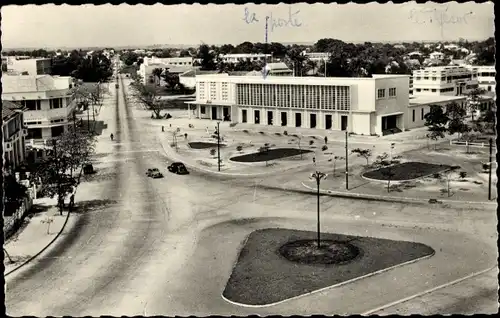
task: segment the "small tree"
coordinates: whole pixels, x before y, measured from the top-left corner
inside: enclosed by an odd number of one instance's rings
[[[243,147],[240,145],[239,144],[236,148],[237,151],[240,152],[243,150]]]
[[[389,160],[388,161],[389,156],[390,155],[385,152],[376,157],[376,161],[374,162],[375,166],[379,167],[383,167],[388,166],[391,164]]]
[[[154,118],[158,119],[162,119],[161,112],[163,108],[163,104],[159,96],[159,88],[153,85],[144,85],[141,83],[135,83],[135,97],[141,101],[148,109],[153,111]]]
[[[335,177],[336,173],[336,164],[337,160],[345,160],[345,157],[339,156],[334,156],[333,159],[333,173],[332,177]]]
[[[446,125],[449,120],[445,113],[443,111],[442,107],[438,105],[430,105],[430,111],[424,116],[425,122],[425,126],[427,126],[429,132],[426,136],[430,139],[436,141],[440,138],[444,138],[444,134],[447,130]],[[435,150],[437,145],[435,143]]]
[[[46,223],[47,225],[47,234],[50,234],[50,228],[51,222],[52,224],[54,220],[53,217],[49,216],[48,215],[45,219],[41,220],[41,223]]]
[[[463,134],[462,136],[462,140],[466,142],[466,153],[469,154],[470,152],[470,146],[471,142],[473,142],[476,138],[477,137],[476,134],[471,131],[468,132]]]
[[[388,183],[387,184],[387,192],[390,192],[390,184],[391,180],[394,176],[395,175],[393,171],[393,166],[391,165],[388,166],[380,170],[382,174],[385,178],[387,178]]]
[[[160,85],[161,75],[163,71],[161,68],[156,68],[152,70],[152,74],[154,78],[154,81],[155,85]]]
[[[265,155],[265,161],[266,167],[268,164],[268,157],[267,155],[269,151],[270,147],[271,146],[267,143],[265,143],[264,146],[260,147],[259,147],[258,151],[259,155]]]
[[[462,171],[459,173],[459,177],[463,180],[466,178],[467,174],[467,173],[466,171]]]
[[[449,198],[451,195],[451,191],[450,182],[454,172],[461,167],[455,166],[452,167],[446,171],[447,190],[447,194]]]
[[[314,144],[314,140],[310,140],[309,143],[310,147],[311,146]]]
[[[297,138],[297,141],[299,149],[301,161],[303,158],[303,156],[301,148],[301,142],[302,136],[297,134],[297,135],[294,136]]]
[[[462,134],[468,132],[470,129],[468,125],[464,122],[466,115],[466,109],[457,103],[453,102],[453,103],[446,105],[446,113],[445,115],[449,118],[447,131],[451,135],[455,135],[453,134],[458,133],[458,138],[460,138]]]
[[[357,154],[358,157],[362,157],[365,158],[366,162],[366,165],[369,165],[369,159],[372,155],[372,150],[370,149],[365,149],[358,148],[351,150],[351,153],[353,153]]]

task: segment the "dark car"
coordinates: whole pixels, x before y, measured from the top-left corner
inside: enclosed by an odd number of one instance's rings
[[[157,178],[163,178],[163,174],[156,168],[151,168],[147,170],[146,174],[148,177]]]
[[[186,168],[184,164],[180,162],[173,162],[168,168],[169,171],[173,173],[175,173],[181,175],[189,174],[189,172]]]
[[[92,164],[88,163],[83,166],[83,172],[86,176],[87,175],[95,173],[95,171]]]

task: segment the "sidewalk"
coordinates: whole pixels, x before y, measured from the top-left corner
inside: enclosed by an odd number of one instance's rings
[[[11,263],[4,251],[4,259],[5,273],[8,273],[43,250],[46,246],[50,244],[61,230],[69,213],[65,210],[61,216],[58,209],[55,205],[56,199],[41,198],[34,200],[34,208],[24,220],[21,226],[14,235],[5,242],[4,249],[9,255],[13,262]],[[35,212],[38,207],[41,212]]]

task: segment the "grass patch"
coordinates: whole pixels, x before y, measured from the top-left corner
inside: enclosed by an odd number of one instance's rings
[[[199,142],[189,142],[188,144],[190,148],[195,149],[207,149],[217,147],[217,143]],[[223,144],[220,144],[220,147],[224,147],[227,145]]]
[[[391,170],[394,175],[390,179],[394,181],[406,180],[410,180],[415,179],[426,176],[440,173],[451,168],[451,166],[447,165],[439,165],[420,162],[404,162],[406,163],[397,164],[390,167],[385,167],[370,171],[363,174],[364,177],[377,180],[388,180],[388,176],[387,171]]]
[[[270,149],[267,151],[262,153],[258,152],[237,156],[230,158],[231,161],[240,162],[262,162],[280,159],[294,156],[306,153],[313,152],[310,150],[302,150],[294,148],[277,148],[275,149]]]
[[[418,243],[357,236],[351,236],[327,233],[322,233],[322,239],[332,241],[349,243],[357,248],[359,255],[347,264],[301,264],[287,259],[281,255],[280,250],[285,244],[300,240],[314,240],[316,236],[315,232],[286,229],[265,229],[252,232],[249,236],[239,255],[237,262],[223,292],[224,297],[235,302],[251,305],[265,305],[281,301],[340,283],[403,263],[434,254],[434,250],[428,246]]]

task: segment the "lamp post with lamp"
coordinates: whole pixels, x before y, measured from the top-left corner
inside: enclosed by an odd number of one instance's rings
[[[319,171],[315,171],[315,172],[311,174],[310,179],[315,180],[316,180],[317,190],[317,243],[318,249],[320,246],[320,186],[321,180],[325,180],[328,175]]]

